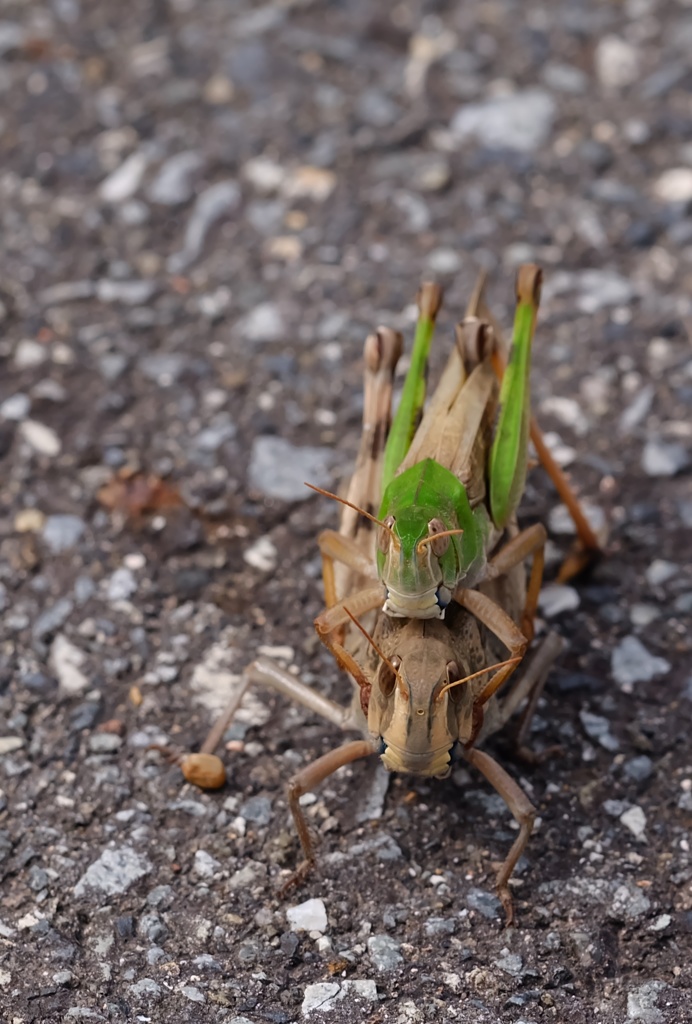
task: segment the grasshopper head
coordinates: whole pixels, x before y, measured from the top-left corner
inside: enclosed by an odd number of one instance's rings
[[[379,563],[381,577],[387,589],[384,611],[395,617],[442,618],[452,593],[445,585],[445,557],[449,553],[452,540],[439,516],[428,517],[424,510],[406,508],[396,517],[391,515],[386,518],[379,537],[380,558]],[[453,550],[452,559],[456,561]]]
[[[459,677],[459,669],[451,657],[448,645],[428,636],[422,644],[419,636],[401,644],[399,651],[388,663],[380,663],[369,706],[369,725],[371,732],[380,736],[383,746],[381,761],[388,770],[445,778],[451,771],[451,751],[458,738],[456,690],[444,691],[445,687]]]

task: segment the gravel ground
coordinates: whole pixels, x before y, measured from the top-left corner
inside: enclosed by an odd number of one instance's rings
[[[0,1015],[7,1022],[130,1021],[288,1024],[294,1021],[677,1024],[691,1021],[692,798],[689,564],[692,361],[692,11],[687,0],[521,4],[507,0],[399,4],[279,2],[260,7],[219,1],[5,3],[0,11],[0,459],[3,483],[0,516]],[[420,276],[436,276],[448,290],[435,365],[480,264],[492,270],[492,304],[509,320],[514,266],[529,258],[545,266],[545,298],[536,345],[535,408],[579,492],[610,521],[609,554],[577,588],[547,588],[541,611],[570,641],[534,722],[535,743],[563,745],[564,756],[532,769],[512,761],[500,738],[492,748],[529,790],[542,817],[516,882],[519,927],[506,931],[492,890],[493,868],[513,837],[509,813],[482,780],[461,770],[446,784],[391,778],[362,763],[328,781],[307,809],[323,851],[319,871],[287,902],[276,891],[299,856],[283,788],[295,768],[340,742],[330,727],[279,699],[257,691],[227,737],[230,783],[218,793],[200,793],[146,746],[153,741],[195,750],[248,660],[264,648],[334,697],[349,692],[310,628],[321,602],[315,532],[335,522],[335,510],[303,489],[304,479],[334,487],[349,469],[359,438],[361,341],[372,324],[408,328]],[[555,493],[539,469],[530,477],[524,512],[551,526],[553,566],[569,543]]]

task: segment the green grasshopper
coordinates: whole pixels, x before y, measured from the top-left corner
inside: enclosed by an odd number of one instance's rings
[[[364,738],[349,741],[300,770],[289,784],[289,803],[305,858],[285,887],[300,882],[315,863],[315,849],[299,799],[340,767],[366,756],[377,755],[388,770],[441,778],[448,776],[455,760],[465,760],[479,770],[503,798],[520,825],[519,832],[497,876],[498,890],[510,924],[513,914],[508,881],[531,834],[535,810],[525,794],[504,769],[475,745],[499,728],[528,700],[518,739],[520,744],[551,664],[561,648],[561,640],[552,633],[523,668],[521,679],[502,701],[495,693],[505,678],[499,675],[509,662],[497,662],[497,638],[480,624],[477,613],[480,605],[498,604],[516,632],[528,605],[523,564],[506,565],[501,554],[490,560],[499,570],[475,593],[479,603],[469,610],[460,603],[452,607],[445,619],[394,618],[377,609],[371,636],[357,619],[361,614],[358,597],[363,581],[360,571],[349,566],[328,586],[327,603],[340,610],[335,626],[341,633],[332,647],[338,662],[354,681],[354,699],[348,708],[328,700],[267,658],[259,658],[246,669],[245,682],[266,685],[310,709],[343,730],[359,730]],[[362,441],[338,535],[348,540],[361,555],[366,577],[375,553],[376,534],[354,509],[379,496],[384,443],[388,430],[393,376],[402,341],[396,333],[382,328],[367,340],[365,350],[365,396]],[[231,703],[233,712],[238,706],[238,694]]]

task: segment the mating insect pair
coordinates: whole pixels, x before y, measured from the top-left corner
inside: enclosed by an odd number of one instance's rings
[[[525,662],[542,578],[545,529],[539,524],[519,531],[515,513],[525,482],[529,432],[538,435],[530,420],[529,375],[531,345],[540,291],[541,270],[529,264],[519,269],[515,326],[508,365],[504,367],[500,338],[484,304],[482,281],[478,284],[438,387],[423,413],[428,352],[442,295],[436,285],[423,285],[419,301],[420,314],[412,357],[397,415],[391,423],[393,377],[402,349],[401,335],[382,327],[365,342],[363,431],[356,466],[343,505],[340,529],[320,535],[326,608],[315,623],[319,635],[356,686],[349,708],[328,700],[268,659],[260,657],[246,670],[246,681],[268,685],[345,730],[362,734],[303,768],[289,783],[289,800],[305,859],[291,881],[299,881],[315,863],[314,847],[299,799],[343,765],[375,753],[389,770],[445,778],[455,761],[467,761],[480,771],[503,798],[519,824],[519,832],[496,878],[509,923],[513,913],[508,881],[532,831],[535,809],[517,783],[478,744],[526,704],[517,739],[520,748],[547,674],[562,645],[558,635],[550,634]],[[498,692],[521,663],[521,675],[502,698]],[[581,536],[586,547],[598,546],[589,530]],[[524,560],[533,558],[528,588]],[[559,473],[546,454],[549,472]],[[564,494],[564,479],[555,479]]]

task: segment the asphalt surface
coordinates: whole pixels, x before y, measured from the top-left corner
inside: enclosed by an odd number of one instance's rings
[[[292,1021],[664,1024],[692,1022],[692,762],[689,752],[692,688],[689,665],[692,396],[692,10],[687,2],[397,4],[158,2],[21,4],[7,0],[0,24],[0,1016],[13,1024],[80,1020],[286,1024]],[[251,657],[268,652],[326,694],[346,701],[350,691],[311,630],[322,599],[315,533],[336,523],[335,510],[302,487],[305,478],[334,489],[350,470],[360,434],[362,342],[382,322],[410,332],[419,280],[438,279],[447,292],[432,364],[435,378],[479,266],[489,270],[492,308],[508,324],[515,267],[527,259],[543,265],[545,282],[533,377],[534,407],[556,455],[608,534],[607,555],[583,581],[545,593],[541,617],[569,641],[540,706],[531,738],[538,748],[560,743],[564,756],[532,768],[515,761],[500,736],[490,749],[529,791],[541,818],[516,880],[517,927],[506,931],[492,890],[494,871],[515,834],[506,808],[480,777],[461,771],[444,784],[385,777],[365,763],[329,779],[306,809],[320,842],[320,869],[284,901],[277,892],[300,855],[286,806],[285,783],[296,768],[341,742],[332,726],[266,692],[254,691],[223,742],[229,781],[220,791],[202,794],[148,744],[196,750]],[[551,528],[549,577],[570,545],[554,489],[539,468],[531,473],[521,516]]]

